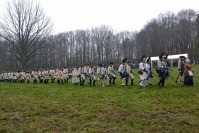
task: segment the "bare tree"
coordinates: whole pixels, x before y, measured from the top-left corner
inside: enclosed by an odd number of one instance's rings
[[[33,57],[37,55],[37,51],[45,47],[45,37],[47,37],[51,31],[52,27],[50,20],[45,14],[39,5],[40,4],[34,4],[33,2],[22,0],[11,0],[13,1],[7,3],[6,8],[6,13],[4,14],[3,19],[0,23],[0,28],[1,32],[0,36],[4,38],[8,43],[7,44],[9,48],[9,52],[14,55],[14,57],[18,60],[19,64],[20,69],[24,69],[27,67],[28,63]]]

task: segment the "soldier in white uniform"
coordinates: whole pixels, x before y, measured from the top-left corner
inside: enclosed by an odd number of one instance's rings
[[[25,76],[26,81],[29,85],[31,76],[30,72],[26,72],[25,75]]]
[[[146,65],[147,71],[146,75],[147,79],[147,83],[146,84],[150,83],[148,84],[151,85],[152,85],[153,76],[152,72],[151,59],[149,56],[146,61]]]
[[[140,87],[145,87],[147,78],[146,75],[147,70],[145,61],[145,57],[144,54],[141,60],[141,64],[140,62],[138,71],[140,78],[140,84],[139,82]]]
[[[63,70],[64,78],[64,83],[68,83],[69,78],[68,73],[69,72],[67,68],[65,66]]]
[[[106,71],[104,67],[104,63],[102,66],[100,63],[99,69],[99,73],[98,74],[100,82],[100,86],[101,84],[103,88],[104,86],[104,82],[106,74]]]
[[[100,79],[100,70],[102,66],[102,64],[99,64],[97,68],[98,82]],[[100,83],[101,85],[101,82]]]
[[[92,86],[95,86],[96,79],[95,75],[94,66],[92,64],[89,70],[89,79],[90,83],[89,81],[90,87]]]
[[[13,82],[16,83],[17,81],[17,72],[14,71],[13,74]]]
[[[38,72],[38,76],[40,83],[43,83],[44,79],[44,73],[42,69],[41,68]]]
[[[58,69],[56,76],[57,74],[57,82],[58,84],[62,83],[63,85],[63,72],[61,68],[59,68],[59,71]]]
[[[126,85],[128,85],[128,79],[131,79],[131,85],[133,85],[134,75],[133,77],[131,66],[130,65],[131,61],[127,61],[126,72],[127,70],[127,76]]]
[[[24,83],[26,78],[25,79],[26,75],[25,72],[23,70],[20,72],[20,76],[19,79],[21,83]]]
[[[123,88],[126,83],[127,75],[126,67],[127,63],[126,65],[127,59],[126,57],[122,62],[122,63],[119,67],[118,72],[122,80],[122,84]]]
[[[79,82],[78,74],[79,76],[77,69],[75,67],[72,72],[72,83],[74,84],[78,84]]]
[[[49,76],[49,72],[48,69],[45,69],[44,72],[44,82],[46,85],[49,81],[49,77],[47,76]]]
[[[33,69],[32,74],[34,84],[35,83],[37,83],[38,77],[38,72],[35,70],[37,69]]]
[[[85,75],[84,69],[84,65],[80,65],[82,66],[78,69],[78,73],[80,82],[80,86],[84,86],[85,77],[84,73]]]
[[[108,87],[109,85],[109,80],[108,71],[108,67],[105,63],[104,67],[105,71],[105,81],[107,85]]]
[[[116,75],[115,75],[113,63],[110,63],[109,67],[108,68],[108,73],[109,81],[109,85],[111,85],[113,83],[114,86],[115,84]]]
[[[56,75],[54,68],[51,68],[49,72],[50,77],[51,79],[51,83],[54,83],[55,79],[55,75]]]

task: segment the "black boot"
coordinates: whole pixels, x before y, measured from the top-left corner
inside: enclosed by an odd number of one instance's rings
[[[86,80],[82,80],[82,86],[84,86],[84,81]]]
[[[60,84],[60,80],[58,78],[57,83]]]
[[[53,84],[55,79],[53,77],[52,79],[51,77],[51,81]]]
[[[64,79],[64,83],[66,83],[66,79]]]
[[[162,87],[166,86],[165,85],[165,79],[163,79],[162,82]]]
[[[115,85],[115,79],[113,79],[113,85]]]
[[[28,79],[27,81],[28,85],[30,82]]]
[[[162,83],[162,79],[160,79],[159,83],[158,81],[158,86],[161,87],[160,83],[161,85]]]
[[[126,79],[126,86],[128,86],[128,79]]]
[[[109,84],[111,87],[111,80],[109,80]]]
[[[133,82],[135,80],[131,79],[131,85],[134,85]]]
[[[63,79],[61,79],[61,84],[64,84]]]
[[[82,86],[82,80],[80,80],[80,86]]]
[[[93,80],[93,86],[95,86],[95,81],[97,80]]]

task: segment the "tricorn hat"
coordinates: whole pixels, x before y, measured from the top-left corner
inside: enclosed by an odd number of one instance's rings
[[[124,63],[127,61],[127,58],[126,58],[121,61]]]
[[[145,61],[145,55],[143,55],[141,59],[141,61]]]
[[[178,58],[182,58],[185,59],[185,56],[181,56]]]
[[[163,59],[162,58],[164,54],[163,52],[159,57],[159,59]]]
[[[151,61],[151,57],[148,57],[146,61],[146,62],[150,62]]]

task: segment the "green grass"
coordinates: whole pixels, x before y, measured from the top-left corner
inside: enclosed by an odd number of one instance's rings
[[[195,87],[184,87],[181,83],[175,84],[171,77],[167,80],[165,88],[157,88],[157,80],[154,76],[153,86],[148,86],[142,89],[137,86],[130,86],[123,88],[121,86],[121,82],[118,78],[115,86],[102,88],[101,86],[93,87],[86,86],[82,87],[70,83],[65,85],[49,84],[48,85],[42,84],[23,84],[17,83],[13,84],[9,83],[0,83],[0,132],[79,132],[136,132],[185,132],[183,133],[192,132],[199,132],[199,78],[198,76],[199,66],[196,66],[196,78],[194,79]],[[135,84],[138,84],[138,80],[136,77]],[[177,77],[172,71],[172,75],[176,78]],[[133,72],[137,73],[136,70]]]

